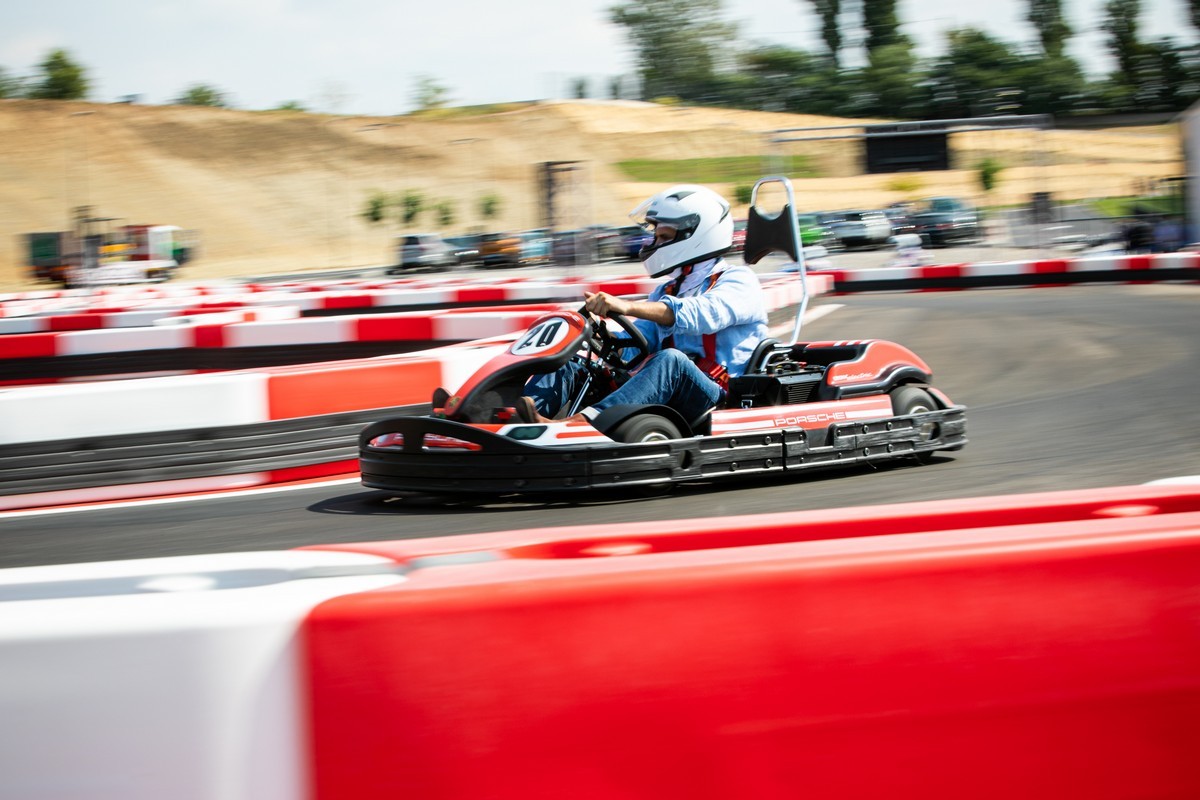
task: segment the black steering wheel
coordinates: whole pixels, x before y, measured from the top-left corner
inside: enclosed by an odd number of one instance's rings
[[[631,371],[641,364],[650,354],[649,344],[645,336],[632,320],[622,314],[610,313],[609,317],[614,321],[628,334],[629,338],[615,336],[607,327],[603,319],[592,316],[585,308],[581,308],[580,312],[590,324],[589,345],[599,358],[613,368],[625,372]],[[625,348],[636,348],[636,354],[625,359],[622,354]]]

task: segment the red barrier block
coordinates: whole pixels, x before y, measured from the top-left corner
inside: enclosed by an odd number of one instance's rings
[[[57,333],[29,333],[27,334],[8,334],[0,338],[0,357],[7,358],[51,358],[57,356]]]
[[[65,313],[48,316],[46,320],[49,331],[58,332],[99,329],[104,327],[104,315],[93,312],[85,313]]]
[[[217,349],[226,347],[225,332],[225,324],[198,324],[193,327],[193,342],[195,347]]]
[[[302,369],[291,371],[273,370],[267,379],[269,419],[274,420],[429,402],[432,389],[442,384],[442,370],[440,361],[412,358],[399,363],[337,362],[326,365],[307,365]]]
[[[409,565],[408,581],[393,588],[332,599],[314,609],[304,630],[316,798],[788,798],[1199,797],[1200,697],[1200,493],[1194,488],[1092,492],[1088,497],[1033,495],[1026,509],[1013,499],[904,506],[486,535],[338,547],[388,555]]]
[[[507,293],[503,287],[487,286],[472,286],[456,289],[453,293],[455,298],[455,302],[459,304],[476,303],[488,304],[504,302],[507,298]]]
[[[320,307],[327,309],[358,308],[371,308],[374,304],[374,297],[369,293],[363,292],[352,294],[333,294],[323,297],[320,302]]]
[[[434,324],[432,315],[426,313],[415,315],[398,315],[364,316],[355,318],[356,341],[432,341]]]

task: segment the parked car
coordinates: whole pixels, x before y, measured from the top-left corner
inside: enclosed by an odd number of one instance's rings
[[[877,247],[886,243],[892,234],[892,226],[886,214],[882,210],[871,209],[867,210],[849,210],[842,213],[842,219],[831,224],[830,227],[839,244],[845,247]]]
[[[621,260],[627,257],[627,245],[622,231],[627,229],[603,225],[592,225],[584,228],[561,231],[553,233],[552,258],[554,263],[561,265],[582,265]]]
[[[513,267],[547,263],[551,256],[551,240],[548,232],[544,230],[532,230],[513,233],[489,233],[482,236],[479,244],[480,260],[483,267]]]
[[[479,245],[480,263],[484,268],[508,266],[515,266],[518,260],[519,242],[515,235],[507,232],[491,232],[480,235]]]
[[[458,265],[458,257],[455,250],[437,233],[419,233],[405,235],[398,237],[396,264],[386,270],[386,274],[397,274],[408,271],[452,268]]]
[[[590,250],[594,255],[595,261],[606,262],[621,260],[624,258],[625,251],[620,228],[609,225],[596,224],[585,227],[584,231],[590,240]]]
[[[465,235],[445,238],[445,242],[450,246],[454,253],[457,265],[461,267],[474,267],[480,263],[479,242],[480,236],[476,234]]]
[[[836,238],[830,226],[822,221],[821,215],[816,213],[801,213],[796,216],[803,247],[820,246],[827,249],[836,243]]]
[[[964,241],[976,241],[982,238],[982,229],[976,209],[957,197],[934,197],[927,200],[919,211],[911,217],[916,226],[916,231],[929,246],[943,245]]]
[[[638,225],[623,226],[618,229],[624,259],[638,261],[641,248],[650,243],[654,237],[650,232]]]
[[[545,229],[536,229],[519,233],[520,249],[519,260],[522,265],[538,265],[550,263],[552,254],[552,239],[549,231]]]
[[[912,212],[908,206],[896,204],[884,209],[884,212],[887,216],[892,226],[893,236],[895,236],[918,233],[917,226],[911,217]]]

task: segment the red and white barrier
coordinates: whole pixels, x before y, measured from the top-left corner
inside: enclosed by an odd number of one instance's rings
[[[812,274],[829,277],[833,282],[832,293],[837,294],[865,291],[913,291],[985,288],[992,286],[1007,288],[1031,288],[1066,285],[1065,276],[1072,276],[1069,283],[1141,283],[1175,279],[1174,274],[1184,270],[1193,274],[1190,282],[1200,281],[1200,253],[1187,252],[1152,255],[1132,255],[1114,254],[1074,259],[1063,258],[1008,262],[992,262],[862,269],[822,270]]]
[[[433,387],[458,385],[508,343],[483,342],[398,356],[234,372],[148,378],[120,381],[38,386],[0,391],[0,444],[77,439],[112,435],[244,425],[284,419],[428,402]]]
[[[314,548],[296,551],[0,570],[0,794],[7,797],[235,799],[629,797],[1189,797],[1200,795],[1195,718],[1200,712],[1200,593],[1200,486],[1116,488],[729,518],[540,530]]]

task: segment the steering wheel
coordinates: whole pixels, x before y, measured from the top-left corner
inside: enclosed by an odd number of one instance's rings
[[[628,339],[615,336],[605,324],[603,319],[594,318],[584,308],[579,311],[590,323],[589,345],[599,358],[615,369],[626,372],[631,371],[641,364],[650,354],[648,341],[642,332],[631,319],[624,315],[612,312],[609,316],[629,335]],[[622,355],[623,349],[634,347],[637,352],[631,357],[625,359]]]

